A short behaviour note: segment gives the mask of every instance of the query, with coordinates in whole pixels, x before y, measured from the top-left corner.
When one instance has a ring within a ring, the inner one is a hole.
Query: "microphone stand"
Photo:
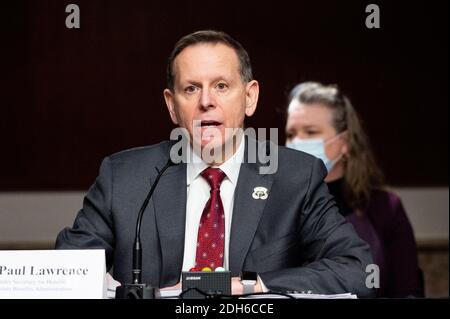
[[[116,288],[116,299],[154,299],[159,297],[159,289],[142,282],[142,248],[140,236],[141,226],[143,214],[156,187],[165,170],[174,164],[169,157],[169,160],[159,173],[149,191],[141,207],[138,216],[136,226],[135,238],[133,246],[132,275],[132,283],[124,284]]]

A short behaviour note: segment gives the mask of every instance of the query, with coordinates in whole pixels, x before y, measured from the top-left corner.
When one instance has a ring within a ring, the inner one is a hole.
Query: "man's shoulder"
[[[314,164],[317,158],[307,153],[282,146],[278,146],[278,154],[279,166],[280,168],[293,169],[297,170],[301,168],[310,170]]]
[[[109,155],[108,158],[111,161],[116,163],[120,162],[129,163],[144,162],[149,163],[153,162],[156,163],[167,157],[170,151],[171,146],[173,145],[173,141],[162,141],[162,142],[155,144],[144,146],[136,147],[128,149]]]
[[[271,154],[265,158],[265,161],[261,161],[261,166],[275,167],[271,174],[275,174],[276,178],[280,178],[286,181],[291,181],[294,183],[299,180],[309,180],[314,172],[324,173],[325,168],[321,166],[317,158],[307,153],[292,149],[279,145],[274,148],[274,144],[269,148],[267,148],[266,152]],[[266,162],[271,161],[267,164],[263,164]]]
[[[312,155],[309,154],[302,151],[295,150],[284,146],[279,145],[278,148],[279,154],[287,159],[298,160],[309,162],[312,162],[317,158]]]
[[[266,153],[270,154],[275,148],[276,150],[275,154],[278,159],[279,163],[283,165],[297,165],[300,163],[304,164],[307,163],[312,165],[315,161],[316,157],[304,152],[296,150],[280,145],[275,144],[271,141],[267,140],[260,141],[250,137],[248,143],[256,143],[256,147],[261,151],[261,148],[266,149]]]

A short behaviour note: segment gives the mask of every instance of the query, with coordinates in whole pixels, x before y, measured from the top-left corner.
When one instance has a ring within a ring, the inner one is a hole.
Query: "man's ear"
[[[175,110],[175,102],[174,95],[170,89],[165,89],[163,93],[164,97],[172,122],[177,125],[179,124],[178,121]]]
[[[253,81],[248,82],[246,86],[246,103],[245,112],[246,116],[251,117],[254,113],[256,109],[259,95],[259,83],[255,80],[251,80]]]

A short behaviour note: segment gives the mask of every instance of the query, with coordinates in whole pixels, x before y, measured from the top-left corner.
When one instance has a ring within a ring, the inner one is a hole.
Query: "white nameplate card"
[[[100,299],[106,297],[106,280],[105,250],[19,250],[21,251],[0,251],[0,299]]]

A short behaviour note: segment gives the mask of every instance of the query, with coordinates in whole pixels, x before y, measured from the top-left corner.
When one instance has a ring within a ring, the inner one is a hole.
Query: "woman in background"
[[[337,86],[326,86],[312,81],[297,85],[291,92],[289,98],[288,115],[286,129],[287,137],[286,146],[291,148],[309,153],[323,160],[328,172],[325,181],[336,201],[341,213],[355,228],[360,237],[370,245],[374,262],[380,268],[380,286],[377,292],[377,297],[423,297],[423,281],[418,265],[416,244],[411,226],[399,197],[384,189],[382,175],[374,160],[367,138],[361,126],[360,121],[348,98],[342,95]]]

